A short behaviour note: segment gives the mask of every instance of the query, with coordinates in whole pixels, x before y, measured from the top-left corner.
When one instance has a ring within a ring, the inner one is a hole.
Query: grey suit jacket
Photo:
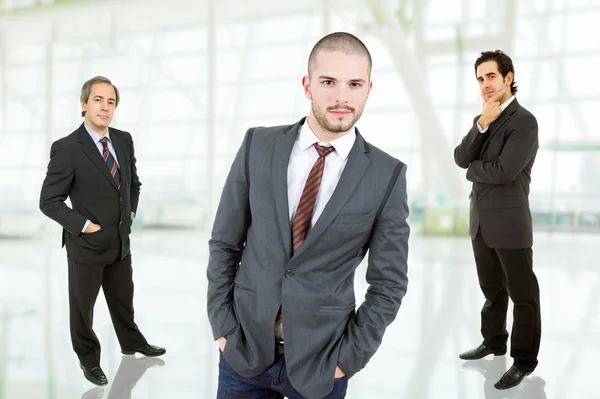
[[[476,123],[480,116],[475,117],[473,125],[469,132],[455,149],[454,156],[457,165],[467,170],[466,178],[473,183],[470,197],[470,235],[473,240],[479,228],[487,245],[492,248],[511,249],[530,248],[533,242],[532,223],[528,197],[530,190],[531,172],[539,146],[538,139],[538,127],[536,118],[515,99],[490,126],[488,131],[483,134],[479,132]]]
[[[270,367],[274,360],[274,324],[280,305],[282,309],[286,365],[291,383],[303,395],[309,398],[325,397],[332,389],[336,364],[340,364],[349,377],[364,367],[380,345],[385,329],[395,318],[407,289],[407,260],[409,232],[406,187],[406,166],[377,148],[367,143],[359,133],[337,187],[322,214],[308,234],[305,241],[293,256],[287,190],[287,170],[292,147],[304,119],[293,125],[255,128],[250,147],[246,151],[247,135],[232,165],[223,190],[209,243],[210,256],[208,268],[208,313],[214,339],[223,336],[228,339],[223,355],[228,364],[242,376],[256,376]],[[364,303],[355,311],[354,273],[369,250],[367,276],[369,287]],[[400,173],[391,181],[396,165]],[[381,212],[375,221],[380,204]]]

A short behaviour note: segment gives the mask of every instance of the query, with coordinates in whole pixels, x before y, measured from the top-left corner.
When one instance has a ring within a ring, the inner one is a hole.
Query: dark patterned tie
[[[299,201],[295,215],[292,221],[292,242],[294,253],[304,241],[310,226],[323,174],[325,162],[325,157],[336,149],[332,146],[327,147],[319,145],[315,143],[314,146],[319,155],[309,174]]]
[[[304,241],[310,226],[320,186],[322,180],[325,162],[325,157],[336,150],[333,146],[322,146],[315,143],[314,146],[317,151],[319,156],[317,160],[310,171],[307,179],[292,222],[292,244],[294,253]],[[280,306],[276,319],[276,329],[282,330],[282,326],[278,324],[282,318]]]
[[[118,188],[120,191],[120,173],[118,165],[114,157],[110,152],[107,144],[108,142],[108,138],[104,137],[100,140],[103,146],[103,158],[107,165],[109,171],[112,176],[113,177]]]

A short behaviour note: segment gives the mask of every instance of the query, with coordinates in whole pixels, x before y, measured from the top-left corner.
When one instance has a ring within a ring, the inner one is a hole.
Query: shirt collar
[[[515,95],[512,95],[507,101],[500,105],[501,109],[501,111],[504,111],[510,104],[515,99]]]
[[[356,139],[356,131],[354,126],[350,132],[339,138],[328,142],[321,142],[312,130],[306,121],[301,127],[298,141],[300,149],[304,151],[313,146],[314,142],[320,145],[330,146],[331,145],[335,147],[335,151],[342,160],[346,160],[353,146]]]
[[[107,138],[109,142],[111,141],[110,134],[110,129],[107,129],[107,131],[104,136],[101,135],[94,130],[84,122],[84,126],[86,130],[91,137],[93,139],[94,143],[98,143],[103,137]]]

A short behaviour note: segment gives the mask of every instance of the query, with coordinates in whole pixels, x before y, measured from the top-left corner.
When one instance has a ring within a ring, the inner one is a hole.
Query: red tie
[[[325,157],[336,149],[332,146],[321,146],[315,143],[314,146],[319,155],[310,172],[307,179],[292,222],[292,240],[293,252],[295,252],[304,241],[310,225],[323,174],[325,162]]]
[[[107,144],[108,142],[108,138],[104,137],[100,141],[103,146],[103,158],[106,163],[110,173],[114,179],[117,186],[120,191],[120,173],[116,160],[110,152]]]
[[[319,155],[310,172],[307,179],[292,222],[292,236],[293,252],[296,252],[297,248],[303,243],[307,234],[312,218],[323,174],[325,162],[325,157],[336,149],[332,146],[322,146],[315,143],[314,146]],[[280,320],[282,317],[280,308],[275,320]]]

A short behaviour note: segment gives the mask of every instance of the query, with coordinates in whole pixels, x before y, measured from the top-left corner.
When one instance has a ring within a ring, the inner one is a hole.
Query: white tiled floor
[[[133,239],[136,321],[150,342],[167,348],[163,365],[121,356],[102,295],[96,306],[95,329],[103,346],[102,365],[110,381],[102,396],[94,396],[94,387],[83,378],[69,341],[65,253],[59,248],[60,238],[58,231],[51,227],[42,240],[0,240],[0,399],[49,399],[94,398],[185,399],[215,397],[218,353],[209,331],[205,310],[207,233],[191,231],[135,231]],[[382,346],[366,368],[350,380],[348,398],[415,399],[473,399],[520,398],[589,399],[600,398],[600,389],[595,364],[600,355],[600,268],[598,252],[600,236],[537,233],[534,251],[535,267],[541,288],[543,332],[539,367],[518,387],[501,393],[492,386],[511,363],[510,357],[499,357],[465,363],[457,358],[458,353],[479,343],[479,311],[483,302],[478,286],[468,238],[423,238],[414,233],[411,239],[409,273],[409,290],[397,319],[387,331]],[[356,280],[357,297],[362,298],[366,287],[362,279],[364,268],[362,264]]]

